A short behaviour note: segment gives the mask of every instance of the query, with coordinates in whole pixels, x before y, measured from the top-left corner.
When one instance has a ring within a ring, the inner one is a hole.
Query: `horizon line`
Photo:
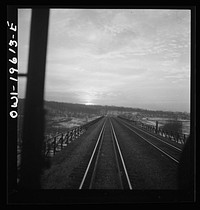
[[[181,113],[186,113],[190,115],[190,112],[184,111],[178,111],[162,110],[156,110],[144,108],[134,107],[123,106],[111,105],[106,105],[96,104],[92,104],[76,103],[69,102],[59,101],[49,100],[45,100],[43,101],[50,102],[64,103],[71,104],[75,104],[89,106],[101,106],[116,107],[122,108],[137,109],[149,111],[156,111],[167,112],[178,113],[176,112]],[[25,97],[23,98],[20,97],[19,99],[25,99]]]

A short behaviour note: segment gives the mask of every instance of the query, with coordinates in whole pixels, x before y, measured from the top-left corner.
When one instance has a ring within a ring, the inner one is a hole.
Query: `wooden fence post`
[[[56,137],[54,137],[54,144],[53,153],[55,156],[56,152]]]
[[[156,121],[156,135],[158,132],[158,121]]]
[[[47,146],[47,151],[46,155],[48,155],[51,149],[51,145],[48,141]]]
[[[61,151],[63,148],[63,132],[61,135]]]
[[[65,140],[66,138],[65,142],[68,146],[69,133],[69,130],[65,136]]]
[[[179,143],[179,139],[181,143],[181,141],[179,133],[177,133],[177,143]]]
[[[171,130],[171,139],[174,140],[173,132]]]
[[[73,140],[75,140],[75,130],[74,128],[72,133],[73,133],[72,137],[73,135]]]

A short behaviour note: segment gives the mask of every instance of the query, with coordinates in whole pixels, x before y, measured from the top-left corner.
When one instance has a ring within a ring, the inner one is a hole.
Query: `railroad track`
[[[179,164],[179,161],[182,150],[181,148],[164,140],[141,129],[123,120],[117,118],[117,120],[115,117],[115,121],[122,125],[135,134],[143,141],[144,141],[153,147],[158,151],[171,160],[177,164]]]
[[[181,153],[181,149],[167,142],[165,143],[157,137],[136,128],[132,125],[116,118],[112,117],[105,117],[97,126],[88,130],[82,138],[84,138],[78,142],[76,142],[66,149],[66,153],[71,152],[70,155],[65,158],[65,152],[63,151],[62,156],[63,162],[54,165],[49,176],[43,178],[48,181],[44,188],[48,190],[48,184],[51,189],[102,189],[124,189],[128,190],[163,189],[177,189],[177,174],[179,166],[179,156]],[[57,171],[61,170],[61,173],[55,173],[55,167]],[[55,184],[52,188],[51,184],[52,180]],[[66,174],[66,181],[64,174],[64,170]]]
[[[79,189],[128,189],[132,190],[132,186],[129,177],[126,167],[122,152],[119,145],[117,136],[114,127],[110,118],[106,118],[103,124],[101,129],[96,143],[91,156],[83,177],[79,187]]]

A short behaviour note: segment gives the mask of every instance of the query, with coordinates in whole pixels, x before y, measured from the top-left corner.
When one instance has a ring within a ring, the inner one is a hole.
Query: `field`
[[[172,122],[172,123],[176,121],[172,118],[164,118],[154,117],[148,118],[144,117],[146,118],[142,118],[142,122],[146,124],[153,125],[155,126],[156,125],[156,121],[158,121],[158,126],[161,127],[162,127],[168,123]],[[181,119],[176,120],[180,123],[181,123],[182,131],[183,134],[189,134],[190,132],[190,122],[189,120]]]
[[[45,101],[45,132],[44,136],[50,136],[55,135],[62,132],[64,133],[71,128],[85,124],[90,121],[102,115],[108,114],[117,116],[119,115],[132,120],[136,119],[141,121],[147,124],[154,125],[158,122],[159,127],[163,126],[171,120],[178,119],[182,126],[182,133],[189,134],[190,132],[190,113],[174,112],[155,111],[149,110],[145,110],[137,108],[123,107],[110,106],[92,105],[74,104],[49,101]],[[18,114],[18,132],[19,140],[22,132],[23,117],[24,105],[24,99],[19,99]]]
[[[99,117],[100,116],[94,116],[92,117],[86,117],[82,118],[74,117],[54,117],[50,119],[46,119],[45,128],[45,135],[47,138],[63,132],[64,133],[73,128],[76,127],[80,126]]]

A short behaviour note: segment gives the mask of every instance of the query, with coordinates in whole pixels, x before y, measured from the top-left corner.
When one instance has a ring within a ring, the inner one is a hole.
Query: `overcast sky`
[[[121,9],[56,9],[50,11],[50,18],[48,44],[45,87],[45,100],[49,100],[75,103],[109,105],[122,106],[175,111],[185,111],[189,112],[190,104],[190,10],[161,10]],[[23,9],[19,9],[18,17],[19,65],[19,72],[27,72],[27,64],[31,10]],[[20,79],[19,86],[19,96],[24,98],[24,93],[25,79]]]

